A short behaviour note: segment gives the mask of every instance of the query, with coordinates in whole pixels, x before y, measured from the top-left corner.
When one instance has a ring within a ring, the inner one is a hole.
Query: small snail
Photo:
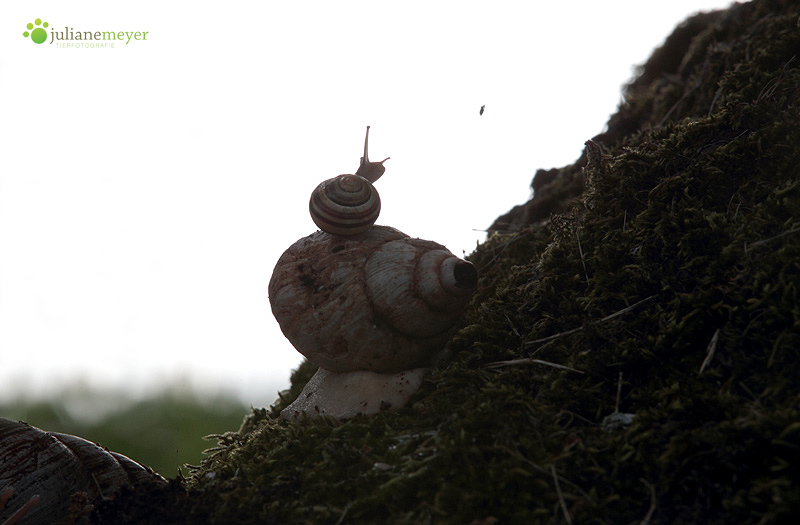
[[[321,230],[337,235],[355,235],[369,229],[376,221],[380,212],[380,197],[373,184],[385,171],[383,164],[389,157],[379,162],[370,162],[368,156],[368,148],[369,126],[367,126],[364,148],[364,155],[361,159],[359,168],[354,175],[348,174],[338,176],[320,183],[312,193],[309,203],[309,211],[313,221]]]
[[[152,470],[137,463],[123,455],[112,452],[82,438],[66,434],[46,432],[25,423],[0,418],[0,523],[11,524],[21,520],[25,523],[75,523],[93,509],[92,504],[101,498],[108,498],[124,487],[147,483],[166,485],[166,480]]]
[[[394,228],[373,225],[380,207],[377,197],[358,206],[344,206],[335,213],[324,213],[314,218],[315,208],[328,206],[334,185],[341,185],[357,193],[366,188],[373,190],[371,182],[358,175],[343,175],[320,184],[311,199],[310,210],[315,222],[322,230],[300,239],[283,253],[276,265],[269,284],[269,295],[272,311],[284,334],[298,351],[320,368],[296,401],[281,413],[286,418],[321,415],[348,417],[402,407],[419,386],[424,375],[451,337],[477,285],[477,272],[472,264],[457,257],[435,242],[412,238]],[[368,170],[381,176],[384,163],[368,163],[366,139],[361,167],[377,164],[381,168]],[[375,214],[365,221],[366,209]]]

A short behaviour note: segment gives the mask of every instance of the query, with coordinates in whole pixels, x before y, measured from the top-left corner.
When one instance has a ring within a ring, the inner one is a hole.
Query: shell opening
[[[462,260],[456,262],[453,266],[453,277],[455,281],[454,287],[464,290],[468,290],[470,294],[477,286],[478,276],[477,271],[473,264]]]
[[[420,256],[415,269],[415,274],[417,293],[433,310],[460,310],[465,302],[469,300],[475,288],[477,281],[477,272],[472,264],[457,257],[445,250],[430,250]]]
[[[457,257],[453,256],[443,260],[441,268],[441,280],[443,288],[452,295],[459,296],[471,295],[477,286],[478,273],[474,265]]]

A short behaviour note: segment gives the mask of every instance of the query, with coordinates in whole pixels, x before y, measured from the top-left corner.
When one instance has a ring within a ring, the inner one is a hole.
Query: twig
[[[665,122],[669,119],[672,114],[679,106],[682,103],[692,94],[694,90],[698,88],[703,82],[703,78],[699,75],[697,79],[698,80],[686,88],[681,96],[672,106],[660,120],[657,126],[659,128],[663,126]]]
[[[579,328],[572,329],[564,332],[560,332],[556,334],[542,338],[531,341],[526,342],[524,346],[530,346],[534,344],[546,342],[558,338],[576,333],[582,330],[584,327],[577,327]]]
[[[504,445],[498,445],[498,449],[505,451],[517,459],[531,466],[536,471],[542,474],[547,474],[548,470],[528,458],[517,449]],[[566,478],[562,477],[560,480],[578,492],[586,499],[593,504],[594,504],[592,496],[590,495],[575,483]],[[577,415],[581,419],[583,419],[589,423],[591,422]]]
[[[517,337],[520,337],[520,335],[510,318],[509,318],[507,314],[504,314],[504,315],[508,322],[511,327],[512,330]]]
[[[656,509],[657,505],[656,495],[654,486],[646,480],[644,478],[640,478],[640,481],[646,485],[650,491],[650,499],[651,503],[646,515],[640,523],[640,525],[649,525],[652,517]]]
[[[566,370],[583,374],[584,372],[567,366],[538,359],[528,358],[521,358],[521,359],[493,362],[484,366],[488,368],[501,368],[507,366],[511,366],[525,364],[539,364],[552,367],[554,368]]]
[[[340,525],[343,521],[351,507],[353,506],[354,502],[355,501],[350,501],[346,506],[343,511],[339,519],[336,523],[336,525]]]
[[[755,101],[757,103],[761,101],[762,99],[771,97],[783,80],[786,70],[795,59],[796,55],[790,58],[784,65],[778,77],[770,80],[765,85],[761,90]]]
[[[766,244],[772,241],[787,235],[800,231],[800,227],[799,227],[784,232],[775,236],[765,239],[754,242],[749,245],[750,248]],[[747,251],[747,246],[746,249]]]
[[[623,372],[620,372],[618,378],[617,395],[616,393],[615,409],[614,413],[618,413],[619,411],[619,407],[621,395],[622,382],[623,376]]]
[[[656,295],[652,295],[616,312],[609,315],[595,322],[595,324],[607,321],[624,314],[636,308],[642,304],[656,297]]]
[[[588,275],[588,271],[587,271],[583,253],[580,241],[580,237],[579,230],[576,230],[576,234],[579,251],[580,256],[582,265],[584,270],[585,278],[586,276],[587,285],[591,284],[590,283]]]
[[[622,315],[636,308],[642,304],[656,297],[656,295],[652,295],[635,303],[634,304],[620,310],[600,319],[592,322],[589,324],[598,324],[612,319]],[[529,346],[540,343],[545,342],[576,333],[582,330],[584,327],[578,327],[576,328],[555,334],[542,338],[526,342],[524,346]]]
[[[487,268],[494,263],[505,250],[514,242],[522,238],[522,229],[511,234],[511,238],[498,247],[492,247],[491,251],[492,253],[492,258],[482,267],[479,269],[482,271]]]
[[[707,348],[706,356],[699,370],[698,375],[702,374],[705,369],[710,363],[714,356],[720,333],[720,329],[716,329]]]
[[[551,470],[559,500],[566,521],[569,525],[573,524],[570,516],[562,493],[560,487],[558,477],[556,473],[555,466],[552,464],[550,464]]]
[[[719,98],[723,91],[723,87],[721,85],[717,90],[712,100],[708,111],[707,116],[709,116],[712,114],[716,104]]]

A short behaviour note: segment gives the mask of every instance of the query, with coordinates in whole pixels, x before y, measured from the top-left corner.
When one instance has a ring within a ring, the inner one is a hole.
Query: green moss
[[[455,357],[428,378],[409,406],[397,412],[343,421],[320,419],[287,423],[274,417],[295,396],[314,369],[305,364],[293,377],[293,386],[272,410],[255,410],[238,432],[219,435],[219,443],[185,485],[213,511],[203,517],[215,522],[341,523],[558,523],[570,518],[574,523],[784,523],[800,512],[800,358],[800,92],[798,8],[795,2],[760,1],[693,18],[677,30],[626,90],[625,104],[574,165],[542,175],[532,202],[561,194],[558,214],[542,222],[541,207],[525,205],[498,220],[498,231],[470,256],[482,277],[463,326],[450,343]],[[604,423],[611,414],[633,416],[614,427]]]

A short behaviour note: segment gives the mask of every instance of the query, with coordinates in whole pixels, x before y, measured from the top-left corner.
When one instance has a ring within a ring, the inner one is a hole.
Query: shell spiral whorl
[[[349,236],[364,232],[375,223],[379,215],[381,203],[379,195],[372,183],[360,176],[346,174],[324,181],[313,191],[309,204],[309,210],[313,221],[323,231],[337,235]]]

